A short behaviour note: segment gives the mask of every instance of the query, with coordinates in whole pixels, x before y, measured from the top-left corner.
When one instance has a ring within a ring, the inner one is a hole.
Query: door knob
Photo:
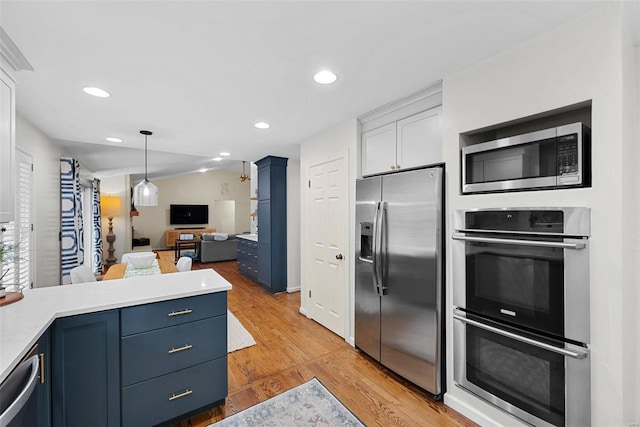
[[[343,255],[342,254],[338,254],[335,256],[337,260],[341,260],[343,259]]]

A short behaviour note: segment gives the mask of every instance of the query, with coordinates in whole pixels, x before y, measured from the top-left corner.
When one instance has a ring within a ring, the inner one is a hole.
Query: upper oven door
[[[589,255],[588,240],[579,238],[553,237],[473,232],[466,231],[453,234],[454,270],[454,306],[501,321],[547,333],[562,338],[585,343],[589,343]]]

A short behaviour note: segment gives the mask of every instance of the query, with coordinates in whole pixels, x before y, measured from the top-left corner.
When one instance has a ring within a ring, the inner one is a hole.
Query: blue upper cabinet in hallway
[[[258,169],[258,281],[264,288],[273,293],[285,291],[287,287],[287,233],[286,196],[287,192],[286,177],[287,158],[268,156],[256,162]]]

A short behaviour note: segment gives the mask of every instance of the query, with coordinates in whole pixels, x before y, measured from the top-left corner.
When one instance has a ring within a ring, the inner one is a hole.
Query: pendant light
[[[245,169],[245,161],[242,161],[242,173],[240,176],[240,181],[243,182],[250,179],[249,175],[246,174]]]
[[[135,206],[158,206],[158,188],[147,179],[147,137],[153,133],[150,131],[144,130],[140,130],[140,133],[145,136],[145,175],[144,180],[135,186],[133,196]]]

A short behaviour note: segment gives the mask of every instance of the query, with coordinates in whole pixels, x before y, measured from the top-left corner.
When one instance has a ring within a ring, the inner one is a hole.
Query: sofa
[[[205,263],[232,260],[237,259],[237,240],[235,234],[217,233],[202,233],[200,237],[200,262]]]

